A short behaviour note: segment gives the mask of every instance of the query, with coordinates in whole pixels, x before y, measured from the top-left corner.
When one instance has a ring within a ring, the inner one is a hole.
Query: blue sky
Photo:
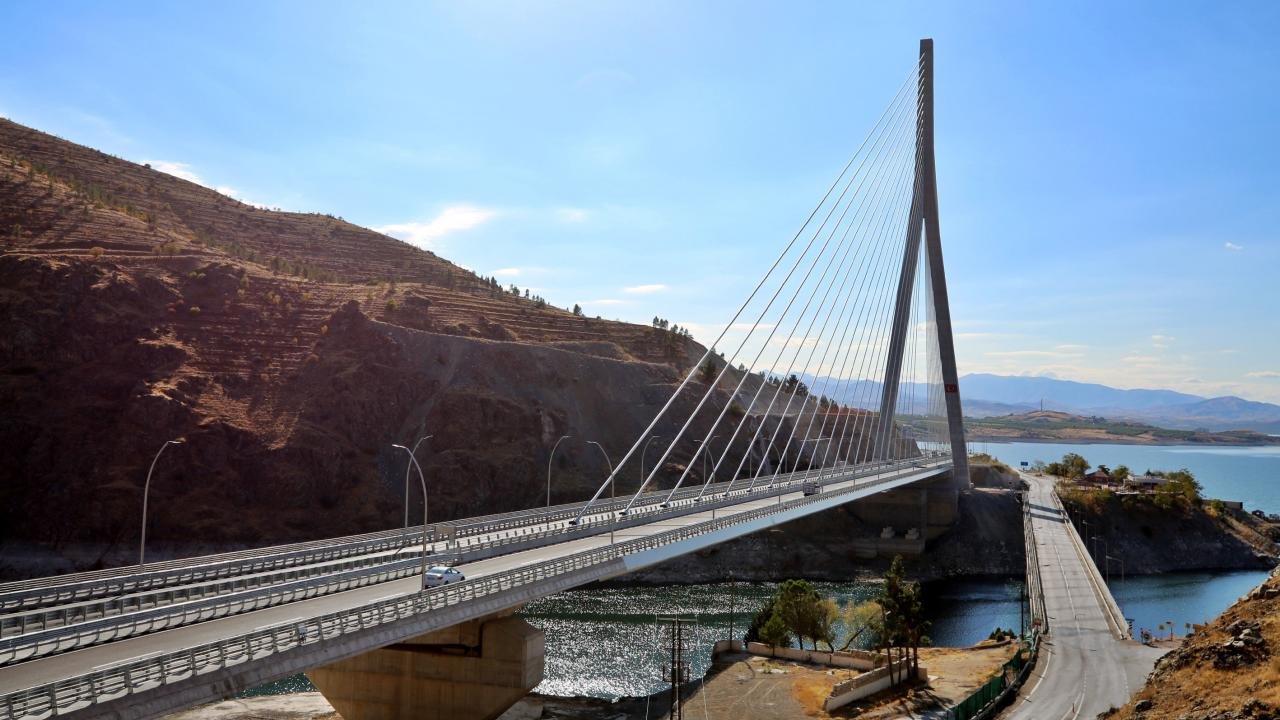
[[[711,340],[856,147],[913,63],[919,37],[936,38],[937,138],[942,225],[961,372],[1040,373],[1129,387],[1159,387],[1280,402],[1280,150],[1277,145],[1280,3],[864,3],[610,2],[398,5],[302,3],[8,3],[0,4],[0,115],[81,143],[191,177],[243,199],[287,209],[327,212],[407,238],[467,267],[595,314],[642,322],[661,314]]]

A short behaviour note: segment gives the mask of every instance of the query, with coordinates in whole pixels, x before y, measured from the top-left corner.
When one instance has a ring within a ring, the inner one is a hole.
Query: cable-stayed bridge
[[[942,250],[934,163],[932,42],[925,40],[916,63],[828,190],[664,405],[584,502],[360,536],[0,585],[0,718],[151,717],[234,694],[258,684],[305,671],[347,720],[402,717],[495,717],[541,679],[542,634],[510,614],[530,600],[619,575],[846,503],[910,488],[927,488],[928,501],[954,504],[957,491],[969,484]],[[424,567],[455,564],[468,578],[456,584],[423,589]],[[658,426],[678,428],[656,463],[644,465],[644,449]],[[617,476],[639,467],[644,481],[634,495],[614,497]]]

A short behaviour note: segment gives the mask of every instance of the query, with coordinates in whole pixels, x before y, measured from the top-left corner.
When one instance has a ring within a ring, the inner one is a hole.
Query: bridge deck
[[[7,717],[43,717],[71,712],[88,717],[114,711],[128,717],[145,717],[236,692],[240,689],[518,604],[588,582],[605,579],[767,527],[889,489],[935,477],[949,469],[949,460],[936,460],[925,464],[903,463],[876,471],[849,470],[825,485],[820,496],[803,496],[797,478],[773,493],[729,498],[724,506],[694,505],[691,499],[669,509],[650,507],[651,518],[638,512],[612,533],[600,514],[580,536],[461,564],[468,581],[446,588],[420,592],[415,560],[401,561],[409,576],[305,599],[29,660],[0,668],[0,713]],[[524,526],[523,533],[573,532],[564,519]],[[280,638],[297,628],[298,637],[282,643]],[[204,678],[214,672],[216,684]]]

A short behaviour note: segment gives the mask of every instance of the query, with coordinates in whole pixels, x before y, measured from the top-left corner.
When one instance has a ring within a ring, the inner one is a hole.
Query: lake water
[[[1280,446],[1243,447],[1166,446],[1099,444],[970,442],[970,451],[985,452],[1015,467],[1022,461],[1055,461],[1068,452],[1077,452],[1094,465],[1104,464],[1112,468],[1126,464],[1132,471],[1189,469],[1203,486],[1206,497],[1244,501],[1246,509],[1280,514]]]
[[[663,638],[655,629],[655,615],[677,615],[697,621],[692,631],[692,672],[699,677],[709,667],[711,644],[729,636],[731,622],[738,638],[777,585],[770,583],[724,583],[682,586],[602,588],[572,591],[528,604],[520,614],[533,625],[546,630],[545,679],[536,692],[562,696],[581,695],[611,699],[623,696],[641,696],[666,688],[659,676],[667,657]],[[1019,622],[1019,588],[1016,583],[997,580],[954,581],[928,588],[926,609],[934,623],[929,634],[938,645],[970,645],[986,638],[995,627],[1016,627]],[[835,583],[813,583],[820,593],[842,604],[870,599],[878,590],[878,584],[869,582]]]
[[[738,637],[777,585],[770,583],[725,583],[682,586],[595,588],[567,592],[531,603],[520,614],[535,626],[546,630],[545,679],[536,691],[548,695],[610,698],[645,695],[665,688],[659,676],[664,659],[662,640],[655,632],[655,615],[677,615],[697,621],[689,632],[694,677],[702,675],[709,666],[711,644],[733,632]],[[1185,633],[1185,624],[1209,621],[1266,577],[1265,570],[1227,573],[1183,573],[1111,579],[1113,594],[1136,630],[1145,627],[1157,633],[1160,623],[1172,623],[1178,635]],[[967,646],[982,640],[996,627],[1016,628],[1020,623],[1018,582],[996,578],[955,579],[926,586],[926,610],[933,623],[930,634],[936,646]],[[875,582],[815,583],[819,592],[843,603],[868,599],[878,591]],[[253,689],[245,695],[290,693],[314,689],[302,675]]]
[[[610,697],[644,695],[664,688],[658,676],[662,664],[661,643],[655,636],[654,615],[678,615],[697,618],[698,623],[691,631],[693,673],[700,676],[709,665],[711,643],[727,636],[731,625],[738,636],[775,586],[766,582],[661,587],[597,588],[567,592],[529,604],[521,613],[530,623],[547,631],[545,680],[537,690],[548,695]],[[1206,496],[1245,501],[1246,507],[1280,514],[1280,447],[1230,447],[1107,445],[1048,443],[974,443],[970,449],[989,453],[1016,467],[1020,461],[1054,460],[1069,452],[1078,452],[1094,464],[1126,465],[1135,471],[1188,468],[1204,486]],[[1185,624],[1209,621],[1266,577],[1265,571],[1223,573],[1185,573],[1112,579],[1111,588],[1126,617],[1132,619],[1135,629],[1146,628],[1158,633],[1160,623],[1172,623],[1178,635],[1185,632]],[[960,579],[927,587],[927,610],[934,624],[930,633],[936,645],[964,647],[984,639],[996,627],[1016,627],[1019,622],[1018,584],[1000,579]],[[874,583],[816,583],[819,591],[842,602],[865,600],[877,591]],[[275,694],[313,689],[301,675],[254,689],[247,694]]]

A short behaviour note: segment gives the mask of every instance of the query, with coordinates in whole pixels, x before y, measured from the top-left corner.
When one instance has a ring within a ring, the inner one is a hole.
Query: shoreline
[[[1153,447],[1221,448],[1280,448],[1280,439],[1273,443],[1258,444],[1253,442],[1243,443],[1200,442],[1183,441],[1175,442],[1151,441],[1137,441],[1120,437],[1104,439],[1090,438],[1079,439],[1065,438],[990,436],[967,432],[968,443],[982,442],[1020,444],[1049,444],[1094,445],[1140,446]]]

